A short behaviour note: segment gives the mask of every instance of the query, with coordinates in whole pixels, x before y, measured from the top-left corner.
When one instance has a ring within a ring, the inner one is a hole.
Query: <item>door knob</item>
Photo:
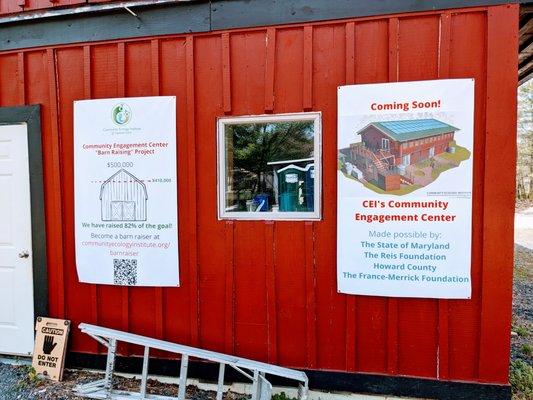
[[[29,258],[29,254],[30,255],[28,251],[24,251],[18,254],[19,258]]]

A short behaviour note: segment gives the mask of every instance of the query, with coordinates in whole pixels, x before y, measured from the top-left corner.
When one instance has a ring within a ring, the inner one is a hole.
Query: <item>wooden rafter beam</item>
[[[528,14],[528,16],[522,20],[520,24],[519,35],[519,45],[520,47],[525,43],[529,41],[533,36],[533,14]]]

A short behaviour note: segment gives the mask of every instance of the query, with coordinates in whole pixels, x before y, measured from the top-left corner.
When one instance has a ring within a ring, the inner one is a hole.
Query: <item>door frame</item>
[[[28,106],[0,107],[0,124],[7,125],[26,123],[27,127],[30,187],[32,236],[33,283],[34,301],[34,318],[41,316],[48,316],[48,285],[46,251],[46,236],[44,202],[44,189],[42,155],[41,134],[40,105],[31,105]]]

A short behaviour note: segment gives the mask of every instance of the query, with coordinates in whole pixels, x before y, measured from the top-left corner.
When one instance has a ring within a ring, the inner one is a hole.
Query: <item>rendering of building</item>
[[[350,144],[350,160],[363,174],[365,180],[375,182],[378,187],[386,191],[399,189],[402,184],[411,185],[415,182],[410,173],[409,166],[432,158],[449,150],[453,151],[448,147],[454,139],[454,133],[459,129],[441,121],[434,119],[418,119],[414,120],[408,120],[372,122],[356,133],[361,136],[361,142]]]

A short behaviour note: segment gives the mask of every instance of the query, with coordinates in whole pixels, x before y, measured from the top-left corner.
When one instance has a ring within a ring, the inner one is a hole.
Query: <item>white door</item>
[[[410,165],[410,154],[409,154],[402,156],[402,164],[403,166],[407,166]]]
[[[0,354],[10,354],[27,355],[32,353],[34,336],[34,310],[31,227],[31,216],[27,127],[24,123],[19,125],[0,125]]]
[[[434,157],[435,153],[435,147],[430,147],[429,150],[429,156],[430,158]]]

